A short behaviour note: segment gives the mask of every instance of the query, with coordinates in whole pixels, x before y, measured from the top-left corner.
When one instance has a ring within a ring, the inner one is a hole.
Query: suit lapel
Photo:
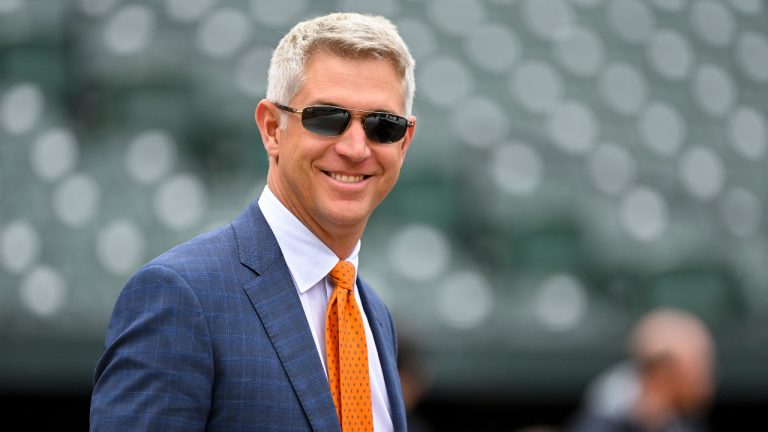
[[[255,201],[233,224],[237,239],[242,263],[256,273],[253,278],[244,288],[264,326],[313,429],[317,431],[339,431],[340,427],[329,388],[327,379],[299,298],[286,264],[275,238]]]
[[[377,349],[389,400],[394,431],[403,431],[407,430],[405,409],[402,394],[400,378],[397,370],[394,329],[390,326],[391,320],[387,311],[382,303],[362,280],[358,278],[357,283],[363,308],[368,319]]]

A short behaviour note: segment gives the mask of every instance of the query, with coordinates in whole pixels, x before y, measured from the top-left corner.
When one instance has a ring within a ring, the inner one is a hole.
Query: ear
[[[280,130],[279,126],[280,114],[280,110],[270,101],[266,99],[262,99],[257,106],[254,115],[256,123],[260,131],[263,145],[267,153],[270,158],[277,158],[279,151],[279,136]]]
[[[406,153],[409,148],[415,132],[417,121],[416,116],[409,116],[408,120],[412,122],[412,126],[408,128],[401,144],[401,159],[400,163],[402,167],[405,158]]]

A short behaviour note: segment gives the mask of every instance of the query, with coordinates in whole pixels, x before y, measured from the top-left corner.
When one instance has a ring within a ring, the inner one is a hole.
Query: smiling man
[[[118,298],[108,330],[105,351],[96,368],[91,410],[91,430],[328,431],[405,431],[405,412],[396,365],[396,328],[384,303],[357,274],[360,240],[370,215],[395,185],[417,123],[411,112],[414,89],[414,61],[394,26],[385,18],[355,14],[332,14],[297,24],[279,43],[271,60],[267,96],[256,108],[255,117],[269,161],[267,185],[258,199],[229,225],[174,248],[142,267],[128,282]]]

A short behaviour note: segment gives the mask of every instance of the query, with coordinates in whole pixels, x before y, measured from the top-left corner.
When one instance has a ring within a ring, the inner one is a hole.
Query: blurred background
[[[714,430],[734,430],[763,421],[768,402],[768,175],[768,4],[759,0],[0,0],[0,408],[5,419],[17,417],[86,429],[93,368],[101,350],[113,302],[129,275],[146,261],[179,242],[227,222],[262,191],[267,165],[252,112],[264,93],[271,49],[298,20],[338,10],[384,14],[397,25],[417,61],[416,136],[397,187],[374,215],[363,240],[361,273],[387,301],[418,361],[424,391],[418,413],[437,430],[512,430],[530,424],[562,425],[575,412],[589,379],[624,356],[625,338],[637,317],[657,305],[673,305],[696,313],[710,326],[718,346],[717,396],[708,420]]]

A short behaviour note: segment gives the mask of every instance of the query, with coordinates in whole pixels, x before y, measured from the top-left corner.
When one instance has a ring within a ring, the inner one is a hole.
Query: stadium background
[[[339,10],[384,14],[398,26],[417,61],[417,134],[398,186],[372,218],[363,241],[361,272],[385,298],[407,337],[418,349],[432,384],[419,410],[441,430],[462,429],[467,416],[483,419],[482,430],[507,430],[533,423],[561,424],[575,411],[582,389],[593,375],[622,358],[625,337],[634,319],[654,305],[675,305],[698,313],[712,328],[718,344],[718,396],[710,417],[715,430],[734,430],[758,421],[768,404],[768,222],[768,123],[768,4],[760,0],[338,0],[0,0],[0,403],[5,418],[86,428],[92,369],[101,350],[111,307],[122,285],[139,265],[171,246],[230,219],[262,190],[267,163],[251,113],[264,92],[270,51],[287,29],[303,18]]]

